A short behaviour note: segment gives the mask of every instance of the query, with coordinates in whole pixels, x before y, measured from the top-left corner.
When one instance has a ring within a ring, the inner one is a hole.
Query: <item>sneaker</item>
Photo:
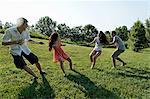
[[[30,84],[32,84],[36,82],[37,82],[38,77],[33,77],[33,80],[32,78]]]
[[[42,70],[43,71],[40,71],[41,76],[42,75],[47,73],[46,72]]]
[[[112,66],[111,69],[115,69],[116,67],[117,66]]]
[[[63,76],[66,77],[67,76],[64,72]]]
[[[33,79],[35,82],[38,78],[39,77],[34,77]]]
[[[92,70],[94,68],[92,64],[91,67]]]

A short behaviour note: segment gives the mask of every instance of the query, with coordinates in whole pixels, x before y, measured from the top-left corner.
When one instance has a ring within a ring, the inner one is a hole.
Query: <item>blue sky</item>
[[[113,30],[117,27],[120,26],[125,25],[129,28],[133,25],[135,21],[140,20],[141,20],[144,24],[146,19],[150,17],[150,1],[148,0],[1,0],[1,4],[0,8],[1,10],[0,19],[3,23],[3,24],[7,21],[9,22],[16,23],[16,19],[20,17],[24,17],[28,19],[30,25],[34,24],[38,21],[40,17],[47,16],[48,16],[59,23],[67,23],[65,24],[71,27],[78,26],[82,25],[83,26],[87,24],[91,24],[95,26],[98,30],[102,30],[104,31],[109,30],[109,31]]]

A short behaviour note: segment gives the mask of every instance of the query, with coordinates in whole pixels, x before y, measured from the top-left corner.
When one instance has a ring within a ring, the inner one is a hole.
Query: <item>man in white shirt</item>
[[[29,33],[26,30],[26,29],[28,26],[28,21],[24,18],[22,17],[17,20],[17,26],[13,27],[10,28],[6,30],[4,35],[3,36],[2,41],[2,45],[10,45],[10,53],[13,57],[14,61],[14,65],[15,64],[17,68],[23,69],[34,77],[34,80],[38,79],[38,78],[34,72],[28,67],[23,58],[23,55],[31,64],[35,64],[38,69],[40,72],[40,74],[45,74],[45,73],[41,68],[41,66],[39,62],[38,61],[38,57],[32,53],[25,43],[25,41],[30,41],[37,44],[39,44],[42,42],[38,42],[31,40]]]
[[[113,31],[112,32],[113,41],[109,44],[116,44],[117,48],[117,50],[113,53],[112,57],[113,61],[113,66],[116,67],[116,60],[120,61],[121,63],[122,61],[122,66],[126,65],[126,64],[123,60],[118,57],[119,55],[125,51],[125,47],[124,43],[120,37],[116,35],[116,33],[117,32]]]

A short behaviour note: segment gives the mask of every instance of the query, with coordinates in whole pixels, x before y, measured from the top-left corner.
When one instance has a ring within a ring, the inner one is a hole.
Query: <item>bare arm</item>
[[[115,44],[114,43],[114,42],[110,42],[109,45]]]
[[[42,42],[38,42],[31,39],[29,40],[28,41],[35,44],[45,44]]]
[[[116,38],[117,37],[113,37],[113,41],[109,43],[110,45],[115,44]]]
[[[2,42],[2,45],[6,46],[7,45],[20,44],[20,45],[24,43],[24,41],[22,40],[14,40],[16,41],[12,41]]]
[[[93,38],[95,39],[91,42],[87,44],[93,44],[96,40],[96,38]]]
[[[8,42],[2,42],[2,45],[6,46],[7,45],[17,44],[17,41],[10,41]]]

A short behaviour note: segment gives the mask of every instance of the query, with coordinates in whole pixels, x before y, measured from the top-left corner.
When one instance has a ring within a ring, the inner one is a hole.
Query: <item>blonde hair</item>
[[[17,19],[17,24],[15,25],[19,26],[23,25],[23,24],[28,22],[27,19],[26,19],[22,17]]]

